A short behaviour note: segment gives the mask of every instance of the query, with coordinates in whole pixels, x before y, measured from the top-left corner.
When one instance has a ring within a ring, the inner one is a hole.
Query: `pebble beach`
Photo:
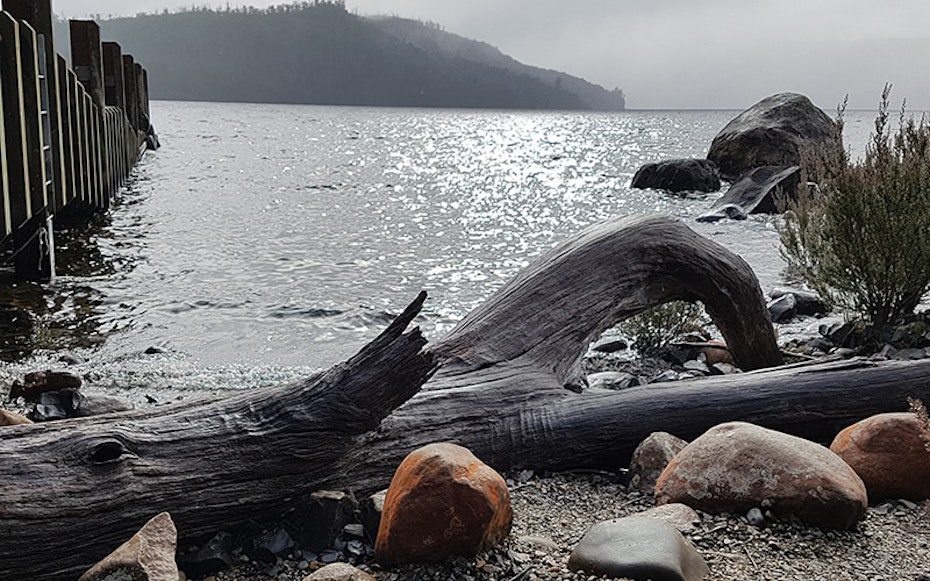
[[[851,531],[828,531],[806,526],[796,521],[767,522],[761,526],[750,525],[744,515],[701,515],[701,523],[684,532],[711,568],[707,581],[930,581],[930,505],[892,501],[870,507],[866,519]],[[460,558],[435,565],[406,566],[384,571],[369,557],[356,564],[380,581],[472,580],[477,581],[577,581],[601,578],[568,571],[567,561],[573,547],[594,522],[638,514],[654,506],[653,498],[635,492],[627,493],[617,475],[560,473],[541,477],[534,476],[519,484],[510,479],[514,516],[512,536],[504,545],[473,559]],[[240,567],[215,575],[215,581],[302,581],[316,565],[296,556],[270,566],[244,562]]]

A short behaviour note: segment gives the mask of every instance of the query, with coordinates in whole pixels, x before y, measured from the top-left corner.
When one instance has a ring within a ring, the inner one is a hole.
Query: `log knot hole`
[[[127,459],[136,457],[119,439],[111,438],[99,442],[92,446],[88,456],[88,460],[91,464],[98,465],[104,465],[117,463]]]

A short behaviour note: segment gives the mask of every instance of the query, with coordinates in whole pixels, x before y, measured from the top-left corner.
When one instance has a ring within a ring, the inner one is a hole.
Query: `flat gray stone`
[[[588,575],[629,578],[637,581],[649,579],[653,581],[699,581],[709,574],[708,566],[692,545],[671,525],[658,519],[640,516],[632,516],[598,523],[591,527],[573,551],[569,559],[568,566],[571,571],[583,570]]]
[[[620,390],[639,385],[640,382],[638,378],[628,373],[609,371],[593,373],[587,376],[587,380],[589,388],[596,388],[616,390]]]

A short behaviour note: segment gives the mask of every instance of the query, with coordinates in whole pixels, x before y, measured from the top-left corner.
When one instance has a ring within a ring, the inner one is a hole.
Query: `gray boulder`
[[[360,506],[351,491],[335,491],[319,490],[308,495],[304,494],[297,496],[295,508],[284,518],[284,527],[287,532],[299,545],[302,549],[317,552],[332,546],[336,538],[346,525],[353,521],[355,512]]]
[[[721,187],[720,177],[717,166],[712,162],[705,159],[675,159],[654,163],[646,164],[637,171],[632,180],[631,187],[641,189],[658,189],[676,193],[689,191],[708,192],[717,192]]]
[[[655,518],[640,516],[633,516],[597,523],[590,528],[573,551],[567,565],[572,572],[582,570],[588,575],[659,581],[699,581],[710,573],[707,565],[695,549],[674,526]]]
[[[794,515],[809,524],[825,528],[850,529],[865,517],[868,504],[865,486],[859,476],[837,455],[821,445],[793,436],[742,422],[731,422],[714,427],[692,442],[673,459],[657,481],[656,504],[683,503],[695,509],[713,513],[743,513],[765,502],[770,503],[772,512],[779,516]]]
[[[630,373],[606,371],[593,373],[587,376],[588,388],[597,389],[621,390],[640,385],[639,379]]]
[[[771,301],[766,305],[771,317],[772,322],[780,323],[789,321],[797,316],[797,302],[793,294],[785,294]]]
[[[830,312],[829,306],[816,293],[809,291],[797,289],[776,287],[770,294],[771,299],[778,299],[788,295],[792,296],[794,300],[797,315],[813,316],[823,314]]]
[[[722,176],[728,179],[735,179],[751,169],[764,166],[791,166],[800,164],[800,152],[803,147],[838,143],[838,129],[836,123],[823,111],[811,103],[807,97],[793,93],[781,93],[766,98],[742,113],[727,124],[714,139],[706,157],[716,163]]]
[[[653,432],[637,446],[633,453],[630,463],[630,489],[649,495],[654,494],[656,481],[672,459],[676,455],[687,446],[688,442],[666,432]]]

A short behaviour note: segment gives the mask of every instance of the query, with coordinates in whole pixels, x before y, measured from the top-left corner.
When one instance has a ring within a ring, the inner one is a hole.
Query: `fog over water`
[[[643,109],[744,108],[770,94],[785,91],[804,92],[818,105],[830,111],[849,93],[851,109],[875,109],[883,84],[893,82],[895,103],[905,98],[913,109],[930,109],[930,70],[925,63],[930,50],[930,4],[924,0],[826,0],[817,2],[761,0],[710,0],[702,2],[588,0],[580,2],[536,0],[437,2],[433,0],[347,0],[347,7],[362,14],[390,14],[432,21],[454,33],[488,42],[521,61],[585,77],[608,88],[621,87],[627,94],[629,107]],[[141,0],[127,3],[122,0],[59,0],[55,10],[70,17],[121,15],[190,7],[190,0]],[[245,5],[266,6],[283,2],[260,0],[245,2],[214,0],[194,4],[218,7]]]

